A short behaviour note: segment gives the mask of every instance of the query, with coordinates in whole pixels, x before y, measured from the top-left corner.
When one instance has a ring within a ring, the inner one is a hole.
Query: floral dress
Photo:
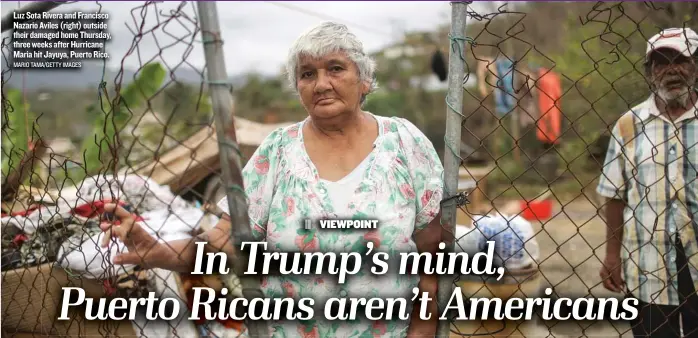
[[[366,242],[374,242],[374,251],[386,252],[394,260],[402,252],[418,251],[412,235],[428,225],[438,214],[443,193],[443,166],[431,143],[419,129],[405,119],[373,115],[377,120],[381,130],[362,173],[363,179],[349,198],[347,206],[335,206],[327,192],[326,181],[320,179],[316,168],[305,151],[302,133],[304,121],[273,131],[258,148],[243,170],[243,176],[253,234],[258,240],[267,242],[267,251],[292,252],[366,252]],[[371,258],[362,255],[364,267],[358,274],[348,276],[344,283],[338,284],[336,276],[304,275],[265,276],[262,280],[262,290],[266,296],[276,298],[311,298],[315,300],[314,318],[307,321],[282,321],[269,323],[272,337],[405,337],[410,322],[397,320],[373,321],[365,319],[332,321],[324,319],[323,310],[324,301],[332,297],[380,298],[405,297],[408,304],[407,314],[411,314],[412,289],[418,287],[419,275],[397,275],[397,265],[392,265],[386,274],[378,276],[370,274]],[[308,231],[304,227],[304,221],[335,218],[378,219],[378,227],[374,230],[323,230],[316,225]],[[227,210],[227,202],[225,198],[218,203],[222,210]],[[350,211],[351,215],[337,215],[337,210]]]

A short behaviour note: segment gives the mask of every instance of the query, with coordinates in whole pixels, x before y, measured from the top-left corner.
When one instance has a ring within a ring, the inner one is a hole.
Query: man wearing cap
[[[698,169],[698,116],[696,84],[698,77],[697,58],[698,36],[692,29],[672,28],[663,31],[649,39],[645,58],[645,72],[653,94],[645,101],[624,114],[615,125],[597,192],[608,199],[606,206],[607,235],[606,254],[600,274],[605,288],[639,300],[639,315],[631,324],[634,337],[682,337],[698,337],[698,240],[698,183],[696,176]]]

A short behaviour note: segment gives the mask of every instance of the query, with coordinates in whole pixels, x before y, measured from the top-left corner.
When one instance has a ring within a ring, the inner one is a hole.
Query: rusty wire
[[[57,214],[40,218],[47,234],[67,236],[77,244],[62,251],[63,256],[47,252],[49,237],[38,239],[38,232],[23,234],[6,242],[6,235],[11,233],[8,219],[22,220],[14,223],[19,233],[30,222],[20,216],[3,217],[3,253],[12,245],[11,241],[29,237],[30,245],[19,244],[21,250],[34,251],[38,259],[6,267],[3,255],[3,333],[30,332],[55,335],[148,336],[194,337],[203,335],[232,337],[245,334],[243,322],[192,322],[187,319],[193,286],[209,286],[219,289],[224,284],[232,290],[239,288],[234,277],[216,275],[204,278],[157,269],[127,269],[111,262],[116,243],[97,253],[99,224],[107,215],[101,214],[99,202],[120,201],[130,210],[140,215],[155,212],[162,215],[141,224],[160,236],[167,236],[168,227],[173,221],[187,227],[186,236],[195,236],[205,228],[213,226],[220,211],[215,208],[221,185],[214,125],[203,66],[192,59],[202,50],[201,34],[195,3],[166,3],[150,1],[131,4],[128,20],[109,20],[110,31],[127,31],[118,37],[122,39],[128,34],[130,41],[122,54],[110,56],[119,70],[111,73],[105,61],[91,64],[90,82],[97,82],[89,93],[73,93],[75,101],[85,103],[79,96],[90,95],[90,105],[74,108],[87,110],[97,122],[78,151],[68,156],[51,147],[44,115],[34,120],[33,142],[38,138],[47,141],[44,156],[30,156],[33,165],[23,185],[34,187],[34,195],[23,190],[3,202],[3,213],[26,209],[35,202],[37,192],[51,200],[46,208]],[[60,287],[78,286],[88,290],[87,298],[146,297],[148,292],[156,292],[156,297],[169,296],[180,300],[180,317],[169,321],[148,321],[141,318],[135,321],[89,321],[73,314],[70,321],[55,321],[62,293]],[[15,89],[24,95],[31,90],[23,87],[25,72],[11,67],[11,37],[2,39],[3,62],[2,85],[3,94]],[[16,129],[10,116],[17,108],[3,95],[3,142]],[[19,144],[12,147],[3,144],[3,158],[15,152],[18,157],[31,153]],[[96,163],[85,150],[91,141],[101,151]],[[17,172],[18,163],[9,163],[7,173]],[[53,119],[71,119],[70,112],[66,111]],[[248,157],[253,149],[246,145],[241,151]],[[111,128],[119,130],[112,138],[105,132]],[[73,214],[82,206],[84,218]],[[144,80],[139,77],[145,72],[154,78]],[[103,3],[97,2],[96,11],[101,11]],[[62,208],[51,210],[51,204],[57,204]],[[65,12],[64,6],[52,11]],[[154,83],[157,76],[162,77],[160,83]],[[147,95],[139,100],[132,97]]]
[[[464,40],[466,77],[477,71],[479,62],[494,66],[494,60],[509,60],[514,66],[512,97],[516,113],[502,116],[494,109],[494,91],[504,89],[496,77],[488,76],[484,96],[472,87],[463,88],[462,135],[473,151],[457,154],[462,163],[463,179],[471,175],[475,188],[468,188],[468,203],[461,207],[456,221],[460,225],[469,224],[474,216],[507,211],[511,201],[545,199],[554,202],[551,216],[530,221],[540,253],[531,269],[511,273],[515,282],[511,288],[465,275],[455,279],[453,284],[473,293],[517,295],[536,298],[544,287],[552,287],[555,297],[623,297],[603,290],[598,272],[604,259],[605,230],[604,202],[594,190],[602,173],[611,130],[620,116],[647,98],[650,92],[641,61],[647,39],[664,27],[695,27],[695,6],[666,3],[598,3],[533,4],[515,8],[511,4],[480,11],[471,5],[466,13],[469,25]],[[160,62],[166,75],[162,84],[137,107],[124,107],[128,128],[114,139],[91,137],[102,146],[101,169],[86,175],[85,153],[67,158],[48,147],[44,156],[29,157],[34,168],[43,167],[48,170],[32,169],[25,185],[38,187],[39,194],[71,208],[98,200],[115,199],[126,201],[135,212],[149,208],[147,202],[170,206],[179,202],[146,195],[159,187],[131,196],[121,178],[99,189],[93,187],[115,171],[141,178],[171,175],[162,186],[169,186],[173,195],[215,204],[222,189],[217,161],[207,161],[196,157],[208,140],[215,140],[214,124],[207,106],[205,72],[192,61],[194,53],[199,53],[202,42],[194,4],[183,2],[169,7],[159,2],[135,3],[126,22],[110,22],[110,26],[126,27],[132,40],[124,54],[112,56],[118,60],[118,72],[99,74],[90,93],[95,113],[104,118],[104,130],[113,122],[113,111],[123,98],[118,93],[136,80],[144,65]],[[95,256],[102,274],[88,278],[69,268],[48,261],[32,262],[33,267],[5,268],[6,234],[12,234],[7,243],[24,240],[20,234],[11,232],[3,225],[3,333],[27,332],[76,335],[78,331],[95,335],[132,335],[136,329],[148,330],[128,322],[91,322],[78,318],[67,323],[51,320],[61,296],[59,286],[82,286],[101,296],[115,295],[134,296],[154,287],[140,284],[145,272],[127,273],[109,261],[109,252]],[[538,319],[533,322],[451,323],[451,333],[457,336],[616,336],[630,333],[630,326],[624,322],[556,322]],[[558,74],[561,82],[560,109],[562,122],[559,141],[553,146],[543,150],[536,139],[538,117],[521,104],[538,83],[529,75],[532,64]],[[4,137],[18,130],[10,117],[16,110],[8,98],[10,77],[20,84],[24,73],[10,68],[10,38],[3,38],[2,107],[3,157],[21,158],[29,151]],[[177,76],[185,70],[196,74],[193,106],[167,89],[186,82]],[[177,281],[182,275],[159,271],[158,276],[150,276],[151,283],[169,278],[165,290],[177,292],[186,303],[182,288],[207,281]],[[46,138],[45,115],[39,110],[25,132],[38,147]],[[24,191],[8,201],[3,198],[3,209],[25,210],[35,203]],[[162,159],[175,148],[180,150],[185,167],[170,167]],[[86,221],[67,218],[81,227],[73,236],[87,244],[95,234],[84,230]],[[525,129],[511,127],[510,116],[529,117],[534,121]],[[167,331],[174,336],[188,337],[179,326],[187,320],[166,323]],[[548,10],[550,22],[536,21],[532,10]],[[207,209],[200,220],[187,220],[191,227],[200,227],[212,215]],[[154,141],[145,137],[138,128],[147,126],[158,134]],[[91,193],[71,199],[71,186]],[[570,58],[559,51],[573,53],[580,65],[563,64]],[[169,101],[169,107],[150,117],[144,112],[154,111]],[[567,17],[566,7],[584,15]],[[8,172],[17,172],[20,163],[10,163]],[[196,120],[182,111],[182,107],[195,111]],[[440,44],[449,49],[451,42],[446,36]],[[45,254],[42,242],[31,247]],[[575,40],[565,40],[563,33],[574,34]],[[485,166],[470,163],[479,157]],[[254,149],[241,149],[248,157]],[[510,145],[493,144],[508,139]],[[154,49],[144,42],[152,38]],[[166,207],[168,214],[183,220]],[[696,145],[683,145],[695,152]],[[138,71],[129,75],[134,63]]]
[[[535,234],[512,239],[519,251],[529,255],[539,254],[529,267],[508,270],[509,283],[472,276],[458,276],[454,281],[467,297],[543,297],[545,287],[553,288],[552,298],[609,297],[622,299],[624,295],[604,290],[599,273],[605,257],[606,227],[605,209],[607,201],[595,191],[606,162],[606,151],[613,137],[611,132],[620,117],[647,99],[652,92],[643,65],[647,40],[663,28],[695,26],[695,6],[682,7],[677,3],[657,4],[653,3],[600,2],[581,4],[565,4],[539,3],[517,6],[511,3],[492,9],[476,11],[471,5],[467,15],[470,26],[467,31],[466,68],[475,73],[479,65],[485,68],[484,93],[477,87],[465,88],[462,125],[464,137],[473,149],[469,154],[462,153],[461,179],[472,181],[473,188],[467,188],[469,202],[459,209],[458,226],[470,225],[477,216],[503,214],[528,218]],[[575,336],[586,337],[631,335],[632,324],[622,321],[591,321],[585,322],[544,320],[538,313],[532,321],[485,321],[451,322],[451,333],[457,336]],[[544,73],[555,73],[560,79],[561,91],[555,99],[560,111],[561,123],[555,144],[545,148],[536,133],[541,130],[543,112],[531,110],[530,99],[545,94],[537,77]],[[552,212],[541,217],[517,203],[552,201]],[[494,68],[504,60],[511,62],[511,90],[504,86],[504,76]],[[510,96],[513,107],[509,112],[496,111],[495,95]],[[683,144],[685,148],[694,150],[685,154],[688,171],[695,170],[695,144]],[[642,267],[641,263],[628,258],[625,267]],[[548,14],[549,22],[540,22],[539,9]],[[517,120],[524,117],[531,119],[525,127]],[[668,181],[668,177],[657,177],[659,185]],[[575,65],[565,53],[577,56]],[[533,242],[537,248],[535,253],[529,251]],[[664,211],[659,210],[658,217],[664,217]],[[566,10],[579,16],[565,15]],[[638,211],[631,205],[631,214]],[[636,294],[638,289],[626,291]],[[680,202],[689,205],[695,201]]]

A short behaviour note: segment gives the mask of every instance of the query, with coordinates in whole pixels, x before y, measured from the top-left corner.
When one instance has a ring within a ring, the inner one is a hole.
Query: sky
[[[225,61],[228,74],[240,74],[254,72],[270,75],[277,74],[283,65],[289,48],[300,34],[323,21],[335,21],[346,24],[364,43],[364,48],[370,53],[398,40],[402,32],[420,30],[434,30],[437,26],[450,23],[451,5],[447,1],[416,2],[409,1],[401,2],[287,2],[258,1],[254,2],[216,2],[224,46]],[[151,4],[144,10],[144,1],[124,2],[93,1],[65,4],[52,11],[68,12],[78,10],[96,12],[101,7],[101,11],[110,15],[108,26],[113,38],[107,49],[111,56],[109,66],[117,66],[122,63],[129,68],[136,68],[155,56],[172,67],[187,61],[183,67],[201,67],[205,62],[199,35],[193,44],[191,31],[195,25],[183,17],[171,20],[166,24],[155,29],[155,34],[145,34],[140,41],[134,43],[136,27],[144,26],[142,31],[147,32],[160,22],[164,22],[171,11],[180,6],[181,2],[170,2]],[[28,1],[3,1],[0,6],[3,15],[29,3]],[[190,18],[195,17],[196,3],[188,2],[183,9]],[[133,51],[126,56],[128,50]]]

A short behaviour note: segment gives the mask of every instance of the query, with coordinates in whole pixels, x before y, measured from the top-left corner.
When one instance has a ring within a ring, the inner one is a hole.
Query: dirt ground
[[[585,199],[579,199],[564,205],[556,205],[552,218],[542,223],[534,222],[537,233],[536,237],[540,250],[539,266],[540,274],[538,281],[541,290],[550,286],[558,296],[571,298],[590,297],[615,297],[620,299],[621,295],[610,292],[602,287],[599,272],[605,249],[605,224],[597,214],[596,207]],[[484,337],[632,337],[629,324],[625,322],[598,321],[581,323],[573,321],[556,322],[543,322],[539,319],[526,322],[507,322],[503,329],[503,323],[494,321],[483,324],[479,322],[460,323],[452,326],[452,331],[460,331],[460,334],[452,333],[451,337],[469,337],[475,334]]]

